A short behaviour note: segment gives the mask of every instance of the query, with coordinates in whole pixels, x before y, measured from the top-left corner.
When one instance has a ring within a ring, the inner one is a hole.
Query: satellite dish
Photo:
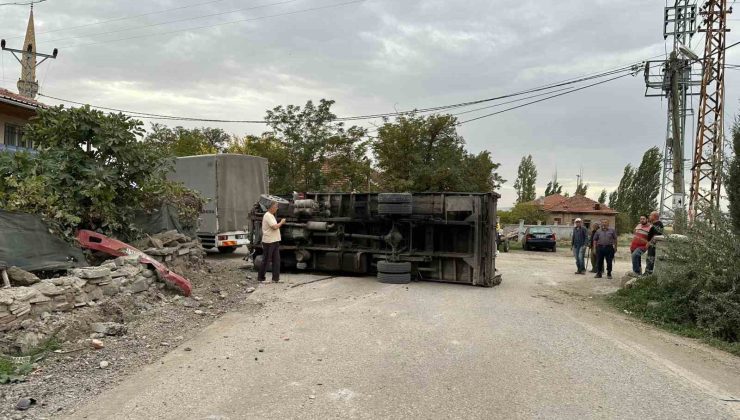
[[[684,56],[692,60],[696,61],[700,60],[700,57],[695,53],[683,44],[679,44],[678,47],[679,52]]]

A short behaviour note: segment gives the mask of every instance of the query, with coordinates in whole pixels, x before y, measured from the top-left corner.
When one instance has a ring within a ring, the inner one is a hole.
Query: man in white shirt
[[[272,282],[279,282],[280,272],[280,252],[279,247],[281,239],[280,228],[287,222],[284,218],[278,223],[275,216],[278,210],[278,202],[272,202],[268,210],[263,217],[262,226],[262,238],[263,258],[262,263],[259,269],[258,281],[263,283],[266,279],[266,270],[268,265],[272,264]]]

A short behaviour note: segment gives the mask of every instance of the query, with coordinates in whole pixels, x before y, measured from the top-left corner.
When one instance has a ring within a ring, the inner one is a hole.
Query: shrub
[[[32,155],[25,153],[0,153],[0,207],[11,210],[35,213],[43,217],[53,230],[70,240],[77,229],[84,228],[130,240],[137,236],[132,223],[136,211],[158,208],[163,204],[173,204],[182,210],[183,214],[192,219],[201,201],[192,193],[166,180],[165,176],[172,168],[173,158],[149,143],[141,142],[142,123],[122,114],[107,114],[87,107],[68,109],[61,107],[39,110],[38,117],[25,128],[25,136],[37,147],[38,153]]]

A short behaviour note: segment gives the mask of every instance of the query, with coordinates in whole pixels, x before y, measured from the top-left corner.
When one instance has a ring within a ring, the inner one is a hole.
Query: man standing
[[[273,201],[270,205],[270,207],[263,217],[262,224],[262,237],[263,259],[262,263],[259,269],[258,278],[259,283],[266,280],[266,272],[268,265],[272,264],[272,281],[276,283],[279,282],[280,272],[280,252],[279,247],[281,239],[280,228],[287,222],[284,218],[278,223],[275,216],[278,210],[278,203]]]
[[[598,222],[594,222],[591,226],[591,233],[589,238],[588,245],[590,250],[589,255],[590,253],[591,264],[592,268],[590,272],[594,273],[598,272],[597,268],[598,264],[597,255],[597,249],[593,246],[595,233],[600,229],[600,225]]]
[[[651,225],[647,240],[649,241],[648,252],[648,257],[647,257],[645,274],[647,275],[652,274],[654,268],[656,253],[656,249],[655,236],[662,236],[664,232],[664,225],[660,220],[660,216],[659,212],[655,211],[650,214],[649,219]]]
[[[604,260],[606,260],[607,278],[611,280],[612,276],[613,259],[617,246],[617,238],[616,231],[609,227],[609,222],[605,218],[601,223],[601,227],[595,234],[592,246],[594,246],[597,250],[598,269],[595,278],[601,278],[604,271]]]
[[[576,262],[577,270],[575,274],[585,274],[586,271],[585,266],[584,257],[588,239],[588,233],[586,228],[582,226],[582,220],[578,217],[575,221],[575,225],[572,235],[571,248],[574,254]]]
[[[648,222],[648,217],[645,215],[641,215],[639,224],[635,227],[633,239],[630,246],[631,257],[632,261],[633,273],[639,276],[642,274],[642,255],[647,251],[649,239],[648,238],[651,226]]]

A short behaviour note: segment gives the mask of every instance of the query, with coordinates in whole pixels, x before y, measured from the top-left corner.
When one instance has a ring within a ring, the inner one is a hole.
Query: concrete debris
[[[21,398],[16,405],[16,410],[23,411],[27,410],[32,406],[36,404],[36,400],[33,398]]]
[[[98,339],[93,339],[92,338],[91,343],[92,348],[97,350],[101,349],[105,347],[103,341],[102,341]]]
[[[165,263],[172,269],[187,267],[198,267],[203,265],[206,253],[197,239],[191,238],[174,230],[148,236],[146,241],[142,245],[141,249],[148,255],[157,260]]]
[[[101,361],[99,365],[100,370],[101,369],[105,369],[109,367],[110,365],[111,364],[107,361]]]
[[[87,267],[70,270],[67,276],[41,280],[29,273],[23,274],[29,284],[34,277],[36,281],[29,287],[23,286],[0,290],[0,333],[20,328],[23,321],[30,318],[39,318],[45,313],[64,312],[83,307],[95,306],[107,298],[123,293],[136,294],[151,290],[158,290],[159,285],[164,285],[152,270],[138,262],[138,257],[121,257],[108,261],[98,267]],[[107,335],[119,335],[106,332],[101,332]]]
[[[39,282],[40,280],[37,276],[31,273],[14,266],[7,268],[7,273],[12,286],[30,286],[34,284]]]
[[[248,287],[246,290],[247,293],[253,293],[256,289],[253,287]]]

